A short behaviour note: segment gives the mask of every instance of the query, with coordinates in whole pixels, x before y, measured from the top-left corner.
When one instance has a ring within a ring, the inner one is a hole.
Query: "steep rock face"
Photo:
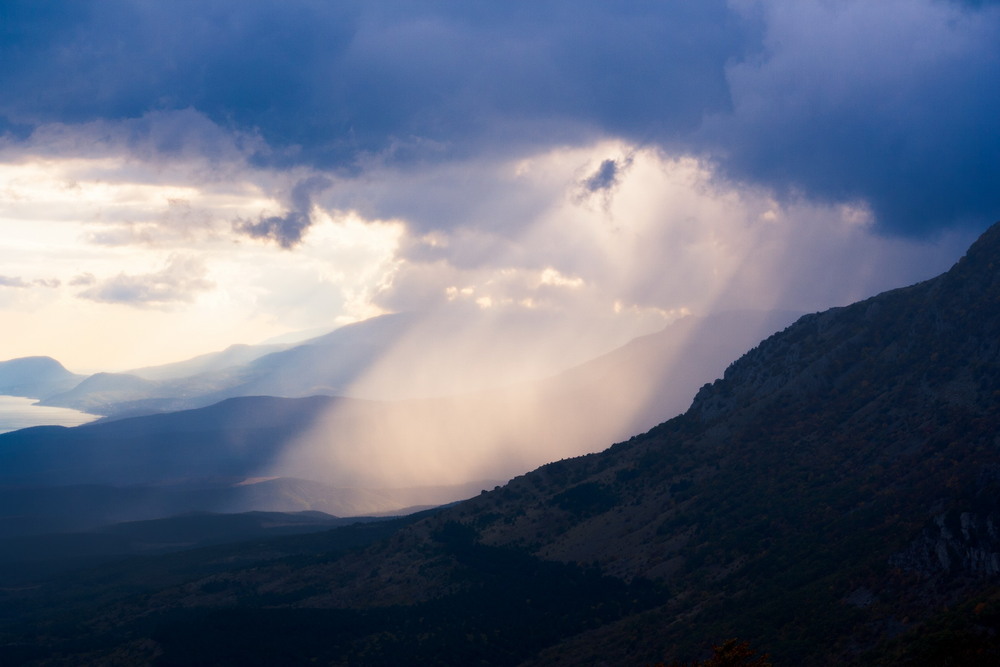
[[[937,581],[957,577],[986,581],[997,579],[1000,574],[1000,466],[988,465],[983,467],[975,486],[964,488],[962,500],[945,510],[943,501],[938,501],[931,511],[931,516],[918,536],[904,549],[890,558],[890,564],[905,571],[918,574],[924,581]]]
[[[731,407],[744,407],[771,396],[804,403],[816,398],[829,400],[831,392],[844,392],[866,382],[882,391],[893,389],[897,380],[907,380],[926,398],[977,410],[995,408],[1000,379],[994,372],[1000,361],[1000,227],[990,228],[950,271],[933,280],[880,295],[855,304],[802,318],[793,329],[769,339],[730,367],[724,378],[696,399],[693,411],[703,414],[707,406],[725,397]]]
[[[895,566],[929,577],[944,573],[950,575],[961,574],[984,578],[993,578],[1000,574],[1000,513],[982,514],[952,510],[935,516],[925,532],[907,549],[889,560]]]

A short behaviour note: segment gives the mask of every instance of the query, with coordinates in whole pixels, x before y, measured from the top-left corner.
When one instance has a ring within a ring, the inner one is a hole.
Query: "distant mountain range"
[[[0,393],[41,399],[40,405],[64,407],[116,418],[204,407],[228,398],[262,395],[293,398],[320,395],[392,400],[467,395],[507,386],[520,386],[583,364],[615,381],[637,388],[657,373],[623,376],[624,370],[638,371],[637,354],[671,377],[660,385],[685,394],[667,407],[675,413],[686,408],[691,384],[709,380],[721,373],[725,360],[741,353],[761,337],[793,321],[793,314],[743,312],[682,319],[659,333],[630,344],[596,364],[585,362],[608,335],[569,331],[565,335],[583,340],[561,352],[532,339],[537,327],[555,323],[503,321],[494,332],[478,314],[468,319],[403,313],[372,318],[295,345],[232,346],[226,350],[175,363],[120,373],[98,373],[87,377],[70,373],[52,358],[36,357],[0,362]],[[571,373],[577,381],[593,384],[582,369]],[[659,405],[652,409],[662,418]]]
[[[547,380],[450,397],[399,401],[365,401],[341,397],[317,396],[295,399],[263,396],[231,398],[203,408],[106,421],[75,428],[39,427],[0,435],[0,484],[37,486],[101,484],[110,485],[201,483],[257,477],[307,478],[336,487],[358,486],[373,489],[460,485],[483,479],[506,479],[551,460],[597,450],[682,411],[690,402],[694,388],[719,376],[729,360],[794,317],[788,313],[739,312],[685,320]],[[332,356],[324,369],[318,358],[330,354],[329,336],[322,341],[266,355],[239,371],[272,369],[253,385],[292,392],[292,378],[306,375],[300,388],[309,386],[340,357]],[[106,405],[163,385],[133,375],[98,374],[89,377],[61,397],[81,396]],[[351,356],[339,365],[341,371],[352,363],[362,367],[389,342],[366,337],[366,327],[355,327],[349,333],[365,343],[351,342],[344,332],[336,340]],[[204,395],[184,402],[208,400]],[[190,508],[213,510],[216,505]],[[385,505],[367,512],[391,509]]]
[[[203,374],[220,372],[228,368],[249,364],[264,356],[293,347],[289,344],[271,344],[255,345],[235,344],[222,351],[198,356],[188,360],[161,365],[135,369],[124,373],[151,381],[163,381],[178,380]]]
[[[241,512],[254,510],[287,511],[318,510],[338,516],[370,515],[443,504],[471,496],[494,482],[471,481],[466,484],[387,488],[260,475],[268,472],[285,449],[338,402],[357,404],[353,409],[363,411],[368,406],[363,402],[325,397],[298,399],[258,397],[227,400],[206,408],[88,425],[84,428],[34,427],[0,435],[0,536],[72,531],[92,528],[116,522],[161,518],[194,511]]]
[[[657,423],[663,415],[680,412],[690,401],[693,387],[720,375],[726,361],[792,318],[790,314],[745,312],[687,319],[550,379],[452,397],[398,401],[369,401],[329,396],[294,398],[255,396],[229,398],[205,407],[93,423],[81,428],[37,427],[0,435],[0,538],[96,529],[116,522],[157,519],[195,511],[221,512],[318,510],[337,516],[364,516],[443,504],[466,498],[547,461],[591,451]],[[154,380],[259,354],[247,364],[195,375],[201,387],[219,386],[205,377],[244,378],[241,386],[298,393],[322,380],[360,376],[413,323],[407,315],[347,327],[304,344],[276,351],[231,351],[137,374],[72,375],[51,359],[33,358],[5,363],[10,388],[27,388],[34,372],[36,395],[62,390],[57,401],[97,410],[97,406],[158,407],[203,403],[225,392],[184,399],[131,399],[181,385],[196,386],[193,378]]]
[[[994,665],[1000,660],[1000,291],[1000,222],[949,272],[932,280],[804,318],[764,341],[727,368],[723,377],[701,388],[688,411],[603,452],[549,463],[507,484],[368,540],[355,528],[273,542],[271,562],[258,555],[241,562],[231,559],[247,547],[189,553],[183,570],[174,557],[131,562],[5,597],[5,607],[20,615],[0,624],[0,656],[29,656],[38,662],[111,661],[125,657],[139,663],[426,664],[551,665],[649,664],[698,658],[729,637],[740,637],[781,665]]]
[[[84,380],[86,376],[71,373],[57,361],[48,357],[27,357],[0,362],[0,394],[33,398],[41,398],[68,391]]]
[[[298,345],[233,346],[222,352],[163,366],[145,368],[126,373],[98,373],[68,388],[45,395],[40,404],[72,408],[95,414],[120,417],[204,407],[232,397],[251,396],[305,397],[316,395],[344,395],[352,383],[383,354],[407,329],[413,317],[406,315],[389,315],[346,326]]]

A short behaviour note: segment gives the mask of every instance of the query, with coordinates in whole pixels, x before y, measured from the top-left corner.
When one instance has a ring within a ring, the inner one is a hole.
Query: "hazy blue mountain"
[[[72,428],[56,427],[35,427],[0,435],[0,484],[35,485],[82,484],[138,484],[175,482],[216,478],[244,478],[262,475],[287,441],[309,428],[315,418],[336,399],[321,397],[300,400],[257,397],[230,400],[202,409],[127,419]]]
[[[267,397],[233,398],[207,408],[119,420],[76,427],[34,427],[0,435],[0,536],[81,530],[120,521],[160,518],[191,511],[244,512],[253,510],[284,511],[318,510],[343,517],[394,512],[404,508],[438,505],[468,497],[496,482],[470,482],[464,485],[431,484],[419,486],[363,486],[349,474],[334,475],[322,469],[313,471],[314,480],[274,476],[275,464],[290,446],[336,405],[349,404],[352,416],[383,408],[372,403],[329,397],[290,399]],[[351,441],[338,441],[331,446],[355,446]],[[324,482],[324,478],[338,478],[339,484]]]
[[[164,384],[159,393],[183,396],[196,393],[209,395],[197,400],[211,402],[241,395],[266,395],[297,397],[321,394],[331,395],[342,394],[348,385],[386,351],[412,322],[413,316],[408,314],[391,314],[344,326],[295,344],[248,345],[234,345],[221,352],[203,355],[187,361],[135,370],[132,374],[154,380],[171,380]]]
[[[70,661],[83,655],[110,658],[131,650],[171,665],[209,656],[216,663],[248,655],[263,663],[564,665],[641,664],[693,659],[729,637],[741,637],[786,665],[994,665],[1000,656],[1000,431],[1000,222],[947,273],[935,279],[801,319],[765,340],[728,367],[722,379],[703,386],[687,412],[600,453],[552,462],[505,485],[410,524],[359,551],[333,547],[339,530],[287,544],[287,559],[223,566],[216,551],[185,577],[169,578],[173,561],[143,562],[148,586],[137,598],[124,571],[34,590],[16,608],[37,614],[24,632],[8,621],[7,647],[33,646],[39,659]],[[75,604],[75,613],[38,635],[38,622]],[[80,606],[100,580],[100,602]]]
[[[160,393],[160,386],[155,382],[130,374],[100,372],[87,377],[67,391],[46,396],[40,403],[46,405],[72,408],[93,414],[103,415],[111,411],[122,397],[127,396],[132,400],[153,397]]]
[[[324,398],[285,399],[241,398],[211,407],[90,425],[83,429],[35,429],[0,437],[0,483],[34,484],[142,484],[238,477],[271,476],[306,478],[335,486],[387,487],[457,485],[485,478],[504,480],[551,460],[594,451],[681,412],[689,405],[696,387],[719,376],[729,360],[794,317],[786,313],[740,312],[685,320],[548,380],[453,397],[385,402]],[[319,368],[316,356],[331,345],[357,350],[362,344],[341,332],[314,343],[263,357],[250,366],[272,369],[260,377],[289,378],[309,367]],[[96,411],[119,386],[132,392],[155,391],[161,386],[132,376],[98,374],[80,385]],[[348,327],[374,354],[385,345],[367,336],[368,328]],[[134,401],[134,410],[147,403]],[[257,509],[286,509],[259,505]]]
[[[0,362],[0,394],[33,398],[40,398],[67,391],[81,382],[85,376],[72,373],[55,360],[48,357],[39,356],[14,359]]]
[[[454,421],[457,414],[483,422],[497,422],[499,412],[518,415],[520,426],[511,436],[521,441],[536,440],[538,432],[556,429],[560,438],[576,442],[560,455],[580,454],[647,428],[689,406],[694,387],[720,376],[727,362],[766,335],[794,320],[793,314],[744,311],[685,318],[661,330],[543,381],[528,373],[530,365],[512,370],[520,358],[540,354],[531,347],[530,333],[539,322],[509,322],[488,336],[477,329],[472,342],[464,337],[461,320],[444,319],[430,321],[417,314],[388,315],[350,325],[295,346],[262,355],[262,348],[235,347],[217,354],[130,374],[97,373],[68,391],[46,397],[41,403],[119,418],[204,407],[231,397],[267,395],[282,397],[353,396],[384,400],[445,395],[426,404],[452,432],[465,426]],[[551,424],[552,415],[568,415],[574,406],[591,410],[591,424],[585,429]],[[545,461],[544,457],[515,462],[506,472],[515,474]],[[359,415],[351,415],[352,431],[376,432]],[[182,377],[176,375],[198,368],[203,372]],[[439,439],[452,436],[427,433],[426,438]],[[485,441],[476,446],[489,449],[496,446]],[[404,416],[379,423],[398,423]],[[491,433],[480,429],[480,438]]]
[[[394,314],[381,316],[339,328],[334,331],[291,348],[264,356],[246,365],[238,374],[238,383],[223,390],[226,395],[267,395],[296,397],[316,395],[344,395],[354,381],[385,353],[388,348],[402,336],[413,323],[415,316],[408,314]]]
[[[127,371],[127,374],[154,381],[176,380],[206,373],[217,372],[235,366],[247,364],[263,356],[288,348],[289,344],[267,344],[257,345],[235,344],[222,351],[197,356],[187,360],[161,365],[144,367]]]
[[[175,364],[138,370],[135,374],[96,374],[70,391],[46,397],[43,403],[119,417],[204,407],[231,397],[269,395],[283,397],[329,396],[342,394],[354,379],[379,358],[408,325],[409,315],[386,315],[339,328],[332,332],[287,349],[283,345],[262,355],[260,346],[249,349],[235,346],[226,351]],[[187,369],[200,371],[191,375],[181,375]]]

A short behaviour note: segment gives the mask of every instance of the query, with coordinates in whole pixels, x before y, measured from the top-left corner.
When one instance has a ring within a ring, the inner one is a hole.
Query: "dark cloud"
[[[617,186],[623,173],[632,164],[633,156],[629,156],[618,160],[609,158],[602,161],[596,171],[582,181],[580,185],[586,193],[609,193]]]
[[[0,115],[0,137],[10,137],[16,140],[26,140],[32,133],[33,127],[29,124],[19,124],[10,122],[6,117]]]
[[[261,133],[274,150],[257,154],[259,161],[351,167],[360,155],[387,154],[395,160],[424,159],[442,150],[451,155],[514,141],[519,145],[580,135],[580,126],[646,135],[671,126],[696,127],[704,111],[722,109],[728,104],[723,65],[745,38],[722,0],[677,4],[666,10],[660,2],[636,2],[611,6],[597,0],[535,3],[514,9],[503,4],[415,2],[199,2],[180,0],[168,4],[80,0],[68,11],[58,3],[12,2],[4,4],[4,34],[0,46],[0,83],[6,91],[0,109],[13,123],[82,122],[105,118],[132,119],[153,110],[196,109],[221,125]]]
[[[982,227],[1000,217],[1000,124],[1000,87],[988,82],[1000,82],[1000,10],[973,11],[942,3],[891,2],[881,3],[764,3],[766,31],[762,53],[731,65],[729,74],[734,110],[711,117],[699,133],[703,145],[712,147],[720,167],[734,178],[774,187],[781,195],[803,195],[831,202],[856,200],[868,202],[882,231],[917,235],[954,224]]]
[[[283,248],[292,248],[300,242],[303,234],[312,223],[312,199],[315,194],[331,186],[333,182],[328,178],[321,176],[314,176],[300,182],[292,189],[290,200],[290,210],[283,216],[262,216],[257,222],[239,221],[234,226],[236,230],[254,238],[260,238],[274,240]]]
[[[618,165],[616,161],[611,159],[605,159],[600,165],[597,171],[592,175],[583,181],[582,185],[587,191],[592,193],[611,189],[617,183],[618,171]]]
[[[915,234],[958,223],[987,224],[1000,212],[1000,85],[1000,10],[995,3],[933,1],[802,3],[705,1],[696,3],[561,1],[531,3],[315,2],[310,0],[141,3],[118,0],[63,2],[10,0],[0,6],[0,130],[13,142],[43,123],[128,122],[153,149],[170,153],[194,141],[207,153],[229,150],[188,130],[154,133],[135,119],[164,119],[181,110],[243,137],[260,137],[244,145],[257,165],[302,165],[356,175],[373,163],[416,169],[427,163],[512,154],[609,136],[711,159],[725,176],[773,188],[780,196],[805,196],[822,201],[866,200],[874,208],[881,230]],[[287,215],[248,223],[243,231],[294,246],[309,223],[307,209],[292,205]]]
[[[175,256],[170,258],[165,268],[159,272],[136,275],[122,273],[115,277],[102,282],[92,281],[93,277],[88,274],[74,279],[71,284],[78,285],[85,285],[92,282],[92,286],[78,293],[77,297],[98,302],[123,304],[141,307],[163,307],[180,302],[191,302],[198,293],[211,289],[214,285],[205,278],[207,271],[203,263],[198,259]]]

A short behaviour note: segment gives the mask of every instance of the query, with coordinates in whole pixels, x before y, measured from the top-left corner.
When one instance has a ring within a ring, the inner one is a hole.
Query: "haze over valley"
[[[424,337],[421,356],[410,364],[397,354],[399,382],[385,384],[387,393],[356,399],[352,387],[378,387],[370,378],[387,375],[384,349],[421,323],[413,316],[383,316],[275,352],[267,348],[245,364],[164,380],[149,380],[133,374],[99,374],[79,379],[46,358],[24,359],[0,364],[0,380],[17,392],[16,378],[32,366],[49,371],[32,386],[22,387],[48,405],[70,406],[110,416],[80,429],[41,429],[1,436],[3,465],[0,481],[8,484],[42,486],[77,484],[136,485],[244,483],[244,479],[296,478],[340,488],[390,489],[453,486],[456,494],[469,493],[468,484],[502,481],[549,461],[596,451],[685,410],[696,388],[722,374],[727,362],[764,337],[794,320],[795,314],[744,311],[703,318],[690,317],[587,362],[548,377],[512,382],[508,375],[485,384],[482,369],[465,363],[451,371],[449,381],[479,387],[464,393],[439,395],[441,372],[428,374],[428,359],[442,360],[460,341],[453,336]],[[303,496],[298,509],[331,509],[328,490],[322,498]],[[405,504],[366,506],[369,512],[404,508]],[[257,505],[250,509],[289,509],[280,499],[275,506]],[[218,357],[205,357],[199,363],[210,368]],[[463,496],[436,495],[435,500],[456,500]],[[71,380],[80,383],[66,392]]]

